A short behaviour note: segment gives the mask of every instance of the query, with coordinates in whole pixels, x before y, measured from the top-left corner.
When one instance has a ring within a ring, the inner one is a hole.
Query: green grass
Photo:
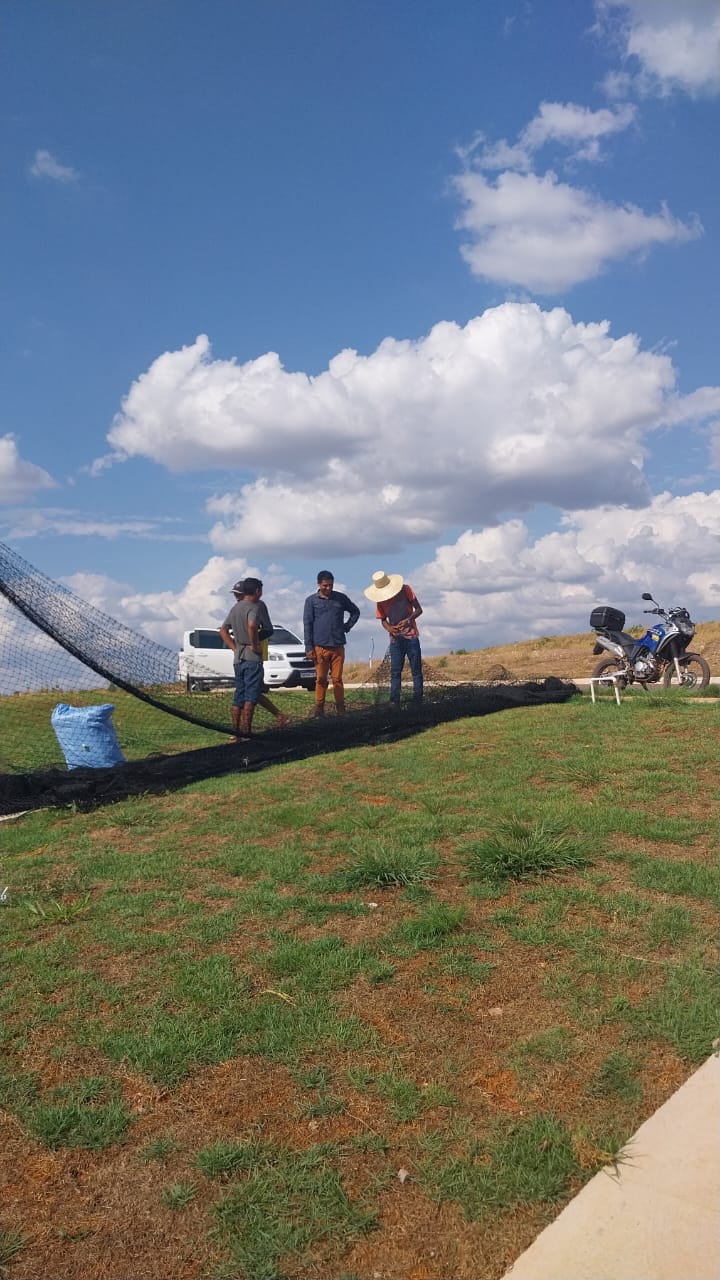
[[[572,1059],[577,1050],[572,1032],[565,1026],[550,1027],[536,1035],[516,1043],[511,1052],[511,1059],[521,1070],[531,1062],[549,1063],[563,1063]]]
[[[621,1051],[612,1051],[603,1061],[589,1082],[588,1092],[591,1097],[600,1098],[610,1098],[615,1097],[628,1102],[636,1101],[641,1095],[642,1090],[637,1078],[638,1072],[638,1064],[632,1056]]]
[[[693,933],[693,918],[691,913],[684,905],[673,903],[658,907],[652,914],[645,927],[645,932],[650,945],[657,948],[666,944],[674,946],[685,941]]]
[[[492,835],[464,848],[464,862],[468,873],[476,878],[494,880],[520,880],[585,865],[589,860],[579,840],[567,831],[546,820],[530,822],[519,817],[498,820]]]
[[[387,1102],[392,1117],[400,1123],[407,1123],[413,1121],[425,1111],[438,1107],[452,1107],[457,1101],[451,1090],[441,1083],[431,1082],[420,1085],[406,1077],[392,1073],[381,1073],[377,1078],[376,1085],[378,1092]]]
[[[177,1148],[177,1143],[174,1137],[169,1134],[151,1141],[144,1147],[140,1153],[140,1157],[144,1162],[157,1161],[165,1161]]]
[[[233,1265],[253,1280],[281,1280],[281,1258],[287,1255],[302,1255],[318,1241],[330,1239],[339,1244],[373,1228],[376,1215],[360,1201],[353,1201],[345,1189],[331,1150],[318,1146],[301,1151],[260,1143],[254,1147],[252,1165],[234,1170],[235,1178],[215,1206],[218,1236],[227,1249]]]
[[[215,1179],[224,1179],[236,1172],[252,1169],[258,1157],[258,1145],[255,1141],[239,1142],[221,1141],[198,1152],[196,1159],[197,1166],[207,1177]]]
[[[391,976],[393,971],[376,959],[370,948],[361,944],[349,946],[340,938],[329,934],[308,943],[281,935],[275,936],[273,950],[257,956],[267,968],[271,978],[282,980],[287,990],[307,992],[330,992],[348,985],[354,981],[358,974],[363,973],[373,982]]]
[[[9,1274],[10,1265],[24,1247],[25,1239],[22,1234],[14,1230],[0,1227],[0,1277],[4,1277]]]
[[[132,1118],[115,1082],[100,1078],[77,1079],[72,1085],[59,1086],[45,1094],[41,1093],[37,1082],[30,1076],[5,1073],[0,1078],[0,1099],[16,1116],[33,1136],[50,1149],[75,1148],[98,1151],[124,1141],[128,1133]]]
[[[720,1030],[720,992],[714,911],[720,903],[720,797],[701,781],[715,770],[714,741],[688,701],[671,697],[648,712],[642,699],[593,708],[587,699],[456,722],[403,741],[205,782],[166,796],[135,799],[89,813],[60,810],[31,814],[3,829],[0,880],[10,888],[0,912],[4,948],[0,1011],[0,1100],[28,1151],[78,1151],[94,1213],[141,1176],[151,1215],[205,1275],[247,1280],[323,1272],[352,1276],[351,1250],[368,1230],[399,1218],[408,1193],[437,1228],[439,1257],[453,1248],[435,1206],[452,1206],[452,1232],[481,1220],[489,1270],[500,1275],[508,1259],[493,1247],[518,1209],[532,1231],[622,1143],[664,1095],[668,1059],[679,1076],[707,1057]],[[52,1262],[28,1210],[10,1224],[27,1273],[52,1274]],[[49,1238],[81,1241],[85,1227],[67,1219],[60,1194],[48,1208]],[[674,745],[671,769],[660,751],[647,756],[647,734]],[[414,1267],[411,1243],[393,1264],[404,1275]],[[154,1247],[138,1218],[137,1255]],[[17,1176],[33,1177],[29,1155],[21,1155]],[[144,712],[133,710],[140,744]]]
[[[162,1201],[165,1207],[173,1211],[178,1211],[184,1209],[194,1198],[196,1194],[197,1188],[194,1183],[176,1183],[164,1189],[162,1196]]]
[[[653,856],[637,855],[630,859],[634,883],[641,888],[655,890],[662,893],[708,900],[715,906],[720,906],[720,862],[716,851],[714,865],[676,861]]]
[[[381,845],[357,854],[347,867],[341,880],[348,889],[367,887],[388,888],[412,885],[432,880],[436,877],[439,863],[437,855],[432,849],[404,845],[396,848]]]
[[[215,745],[222,740],[218,734],[158,711],[117,689],[105,690],[74,690],[68,694],[57,691],[3,697],[3,729],[0,768],[9,767],[16,770],[64,766],[62,754],[50,723],[51,711],[59,701],[68,701],[75,706],[88,706],[109,703],[114,704],[113,722],[126,759],[142,758],[150,753],[183,750],[205,745]],[[231,694],[213,698],[189,697],[179,690],[174,696],[164,685],[159,695],[183,710],[193,710],[194,714],[230,721]],[[28,733],[28,725],[32,725],[33,733]]]
[[[415,917],[404,922],[395,932],[394,936],[412,951],[420,951],[434,949],[461,931],[467,916],[467,909],[464,905],[453,907],[440,901],[429,905]]]
[[[715,966],[709,970],[699,962],[688,960],[684,964],[668,966],[666,979],[662,987],[629,1013],[629,1019],[635,1028],[656,1039],[668,1041],[684,1060],[699,1065],[707,1056],[720,1027],[720,970]]]
[[[440,1203],[447,1200],[456,1201],[470,1220],[484,1219],[492,1213],[516,1208],[534,1201],[551,1202],[560,1197],[579,1170],[573,1150],[571,1135],[563,1123],[551,1115],[540,1114],[496,1132],[488,1142],[473,1148],[468,1154],[443,1161],[428,1160],[422,1165],[421,1180],[432,1199]]]

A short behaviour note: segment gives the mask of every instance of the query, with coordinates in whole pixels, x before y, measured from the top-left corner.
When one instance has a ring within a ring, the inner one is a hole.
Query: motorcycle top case
[[[599,606],[594,608],[590,616],[590,624],[593,629],[600,630],[622,631],[625,624],[625,613],[610,606]]]

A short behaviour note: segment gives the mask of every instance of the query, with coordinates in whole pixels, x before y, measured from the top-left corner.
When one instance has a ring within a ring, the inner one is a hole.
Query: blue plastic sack
[[[51,723],[69,769],[81,767],[98,768],[111,767],[124,761],[114,726],[111,722],[114,704],[78,707],[60,703],[56,705],[51,714]]]

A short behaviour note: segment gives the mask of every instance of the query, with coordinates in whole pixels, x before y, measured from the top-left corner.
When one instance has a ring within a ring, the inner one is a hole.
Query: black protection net
[[[375,670],[371,683],[347,696],[347,715],[314,718],[314,696],[304,688],[271,693],[274,701],[257,709],[250,741],[230,744],[232,692],[226,666],[205,655],[202,682],[189,678],[179,662],[179,654],[135,632],[32,567],[8,547],[0,543],[0,817],[43,806],[73,803],[83,808],[135,795],[169,790],[210,776],[253,770],[319,753],[396,740],[449,720],[548,702],[564,702],[577,690],[558,680],[521,684],[502,671],[490,685],[436,683],[438,674],[426,669],[425,697],[419,706],[410,701],[410,688],[398,714],[388,704],[389,665],[386,658]],[[113,725],[125,762],[108,767],[83,768],[83,730],[71,756],[80,767],[67,768],[68,742],[61,746],[53,726],[58,709],[99,708],[112,704]],[[278,711],[288,722],[279,728]]]

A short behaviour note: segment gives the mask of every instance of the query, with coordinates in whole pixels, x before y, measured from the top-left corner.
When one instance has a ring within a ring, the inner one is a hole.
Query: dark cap
[[[237,581],[231,590],[233,594],[240,595],[245,595],[254,594],[257,590],[261,590],[263,586],[262,581],[254,577],[250,577],[245,579]]]

